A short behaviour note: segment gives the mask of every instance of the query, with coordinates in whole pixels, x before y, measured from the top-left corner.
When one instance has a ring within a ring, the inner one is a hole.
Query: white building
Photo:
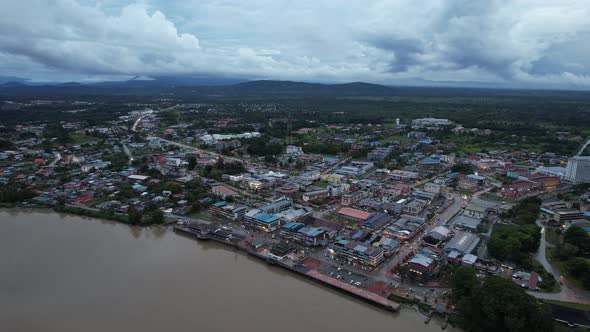
[[[566,169],[566,179],[570,182],[574,184],[588,182],[590,182],[590,156],[574,156],[568,160],[568,163]]]
[[[288,145],[286,148],[286,154],[293,155],[303,155],[304,153],[302,147],[292,145]]]
[[[562,167],[539,167],[535,169],[535,173],[540,173],[549,176],[555,176],[561,178],[559,179],[564,179],[566,175],[566,168]]]
[[[431,127],[446,126],[451,125],[454,123],[448,119],[428,118],[419,118],[421,119],[416,119],[412,121],[412,126],[415,127]]]

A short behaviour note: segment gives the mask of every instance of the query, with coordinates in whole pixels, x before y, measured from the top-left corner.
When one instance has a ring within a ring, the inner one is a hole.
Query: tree
[[[495,227],[488,244],[488,251],[491,256],[499,260],[511,260],[518,263],[523,263],[529,260],[529,253],[533,252],[538,248],[540,241],[540,227],[534,225],[500,225]]]
[[[188,157],[188,170],[194,170],[196,166],[197,161],[195,156],[192,155]]]
[[[127,212],[129,220],[129,223],[135,225],[140,224],[142,220],[142,215],[135,207],[131,206],[132,207],[129,207]]]
[[[149,218],[150,224],[162,224],[164,221],[164,216],[163,212],[159,209],[155,209],[150,215],[150,220]]]
[[[586,259],[581,257],[572,258],[568,263],[567,267],[571,274],[578,277],[582,281],[586,287],[590,284],[590,262]]]
[[[590,237],[587,232],[582,229],[581,227],[577,226],[571,226],[565,231],[564,236],[564,243],[570,244],[576,246],[581,250],[586,253],[590,251]]]
[[[473,296],[463,299],[458,306],[461,315],[463,327],[468,331],[486,332],[507,331],[523,331],[548,332],[554,330],[553,319],[546,305],[540,303],[533,297],[529,295],[520,287],[508,279],[495,276],[487,278],[482,287],[474,291]]]
[[[466,266],[458,266],[452,274],[452,278],[451,282],[453,290],[453,296],[458,300],[466,297],[470,297],[479,285],[479,281],[477,278],[476,271],[474,268]]]
[[[451,171],[454,172],[465,174],[469,174],[473,173],[473,168],[470,164],[460,163],[459,163],[452,166]]]

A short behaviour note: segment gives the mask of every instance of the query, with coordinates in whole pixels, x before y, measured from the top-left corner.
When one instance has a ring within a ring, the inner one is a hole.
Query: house
[[[471,203],[470,203],[465,207],[465,211],[464,214],[470,217],[475,218],[482,219],[485,217],[487,209],[485,207]]]
[[[329,197],[329,193],[328,189],[321,189],[323,190],[312,191],[303,193],[302,196],[303,201],[306,202],[312,201],[319,200]]]
[[[238,193],[222,185],[218,185],[211,188],[213,194],[225,200],[229,196],[233,197],[237,197]]]
[[[361,200],[365,197],[366,197],[366,193],[362,191],[358,190],[359,191],[351,192],[353,193],[344,194],[341,199],[341,204],[344,205],[350,206],[355,204]]]

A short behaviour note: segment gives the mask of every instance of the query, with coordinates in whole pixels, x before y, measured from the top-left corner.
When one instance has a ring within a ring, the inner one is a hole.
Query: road
[[[529,291],[528,293],[537,298],[557,300],[567,302],[573,302],[577,303],[590,304],[590,292],[579,289],[564,278],[562,278],[559,272],[551,265],[546,256],[546,248],[547,244],[546,239],[546,227],[537,219],[537,224],[541,229],[541,238],[539,247],[537,251],[533,256],[548,272],[552,274],[557,282],[561,282],[561,290],[557,293],[544,293]]]
[[[58,152],[54,152],[55,159],[54,157],[54,160],[47,166],[51,167],[55,166],[62,158],[60,153]]]
[[[128,156],[129,159],[128,164],[131,165],[134,159],[132,154],[130,150],[126,144],[124,143],[126,142],[122,142],[122,145],[124,153]]]
[[[590,144],[590,139],[588,139],[588,140],[582,147],[577,154],[578,155],[582,155],[587,146]]]
[[[159,137],[156,137],[161,141],[167,143],[167,144],[176,146],[199,153],[200,154],[207,154],[218,157],[218,158],[222,158],[226,161],[236,162],[240,162],[241,163],[246,162],[246,160],[239,158],[226,156],[221,154],[201,149],[185,144],[173,141]]]

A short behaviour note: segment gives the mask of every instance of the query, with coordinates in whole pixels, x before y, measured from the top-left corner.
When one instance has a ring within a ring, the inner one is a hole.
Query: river
[[[298,331],[441,331],[440,324],[434,321],[426,326],[423,316],[409,308],[394,314],[318,284],[219,244],[196,241],[176,234],[168,227],[139,228],[108,221],[42,211],[0,210],[0,331],[34,331],[68,331],[126,331]]]

